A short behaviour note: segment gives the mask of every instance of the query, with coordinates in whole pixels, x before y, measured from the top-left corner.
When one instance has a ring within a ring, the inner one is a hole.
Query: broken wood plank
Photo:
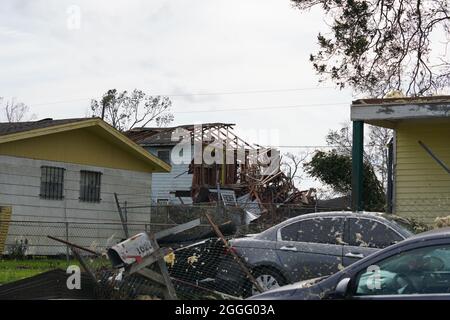
[[[86,272],[92,280],[97,287],[98,283],[98,282],[96,277],[94,273],[88,266],[86,262],[82,256],[79,253],[76,248],[72,247],[71,246],[71,251],[82,267]]]
[[[158,263],[159,270],[163,278],[165,284],[166,294],[166,298],[169,299],[173,300],[177,299],[177,295],[169,274],[166,263],[163,256],[161,258],[157,260],[157,265]],[[160,250],[159,246],[155,238],[155,237],[150,234],[149,235],[149,236],[152,246],[158,250]]]
[[[117,193],[114,193],[114,196],[120,219],[121,221],[125,236],[125,238],[129,238],[129,235],[127,223],[126,219],[122,211],[118,198]]]
[[[205,215],[208,221],[217,235],[221,240],[228,251],[233,257],[240,267],[243,270],[247,277],[255,286],[260,293],[264,292],[263,288],[260,285],[250,272],[248,269],[241,260],[239,256],[232,250],[231,249],[227,241],[217,226],[213,221],[211,217],[206,213],[205,214]]]
[[[101,256],[101,254],[97,252],[92,250],[75,244],[65,240],[61,239],[48,235],[47,236],[48,238],[65,244],[71,247],[82,250],[88,252],[97,256]]]
[[[175,289],[173,286],[171,279],[168,272],[167,266],[164,260],[162,259],[163,260],[158,260],[158,266],[164,280],[167,292],[166,297],[167,298],[171,300],[173,300],[177,299],[177,297]]]
[[[155,234],[155,238],[158,239],[165,237],[169,235],[176,234],[182,232],[200,225],[201,223],[200,218],[188,222],[165,230],[160,231]]]
[[[163,258],[162,250],[159,248],[155,248],[155,251],[148,256],[143,259],[140,263],[131,265],[126,271],[127,274],[132,274],[150,265]]]

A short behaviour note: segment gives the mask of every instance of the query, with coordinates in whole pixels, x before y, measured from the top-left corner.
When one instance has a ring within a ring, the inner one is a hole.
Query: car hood
[[[288,290],[301,289],[308,288],[314,285],[324,279],[328,277],[329,276],[321,276],[323,277],[319,277],[311,279],[305,280],[291,284],[284,286],[271,290],[270,291],[272,292],[283,289]]]
[[[321,277],[315,278],[302,281],[287,285],[274,289],[265,292],[251,297],[249,298],[250,300],[269,299],[284,298],[288,298],[294,294],[297,290],[301,289],[305,289],[309,288],[323,280],[329,277],[327,276],[323,276]]]

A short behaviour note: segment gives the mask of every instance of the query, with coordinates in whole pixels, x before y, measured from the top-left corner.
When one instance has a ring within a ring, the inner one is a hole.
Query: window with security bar
[[[81,176],[80,177],[80,195],[79,200],[86,202],[100,202],[101,200],[100,196],[101,186],[101,178],[102,172],[86,171],[80,171]]]
[[[40,197],[45,199],[56,200],[60,200],[64,198],[64,174],[65,170],[64,168],[47,166],[41,166],[41,176]]]

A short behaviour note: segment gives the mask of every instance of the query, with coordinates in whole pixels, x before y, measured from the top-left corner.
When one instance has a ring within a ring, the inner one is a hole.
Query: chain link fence
[[[243,209],[237,206],[209,205],[162,205],[152,206],[144,205],[122,207],[125,220],[134,222],[123,223],[116,221],[120,219],[110,219],[102,221],[55,221],[41,220],[37,217],[32,216],[16,220],[13,213],[12,218],[5,220],[0,219],[0,226],[4,232],[0,235],[3,239],[3,249],[0,245],[0,254],[6,255],[22,253],[26,255],[39,255],[46,256],[67,255],[68,251],[65,245],[58,243],[47,238],[50,235],[88,248],[102,250],[126,238],[125,228],[130,236],[144,231],[154,233],[200,218],[202,222],[200,226],[184,234],[185,239],[196,240],[196,235],[201,236],[212,230],[205,218],[205,214],[212,216],[216,224],[220,225],[229,222],[236,228],[231,231],[233,235],[241,236],[251,233],[261,232],[269,227],[292,217],[308,213],[337,210],[343,210],[339,208],[328,208],[313,206],[272,204],[270,210],[262,210],[259,204],[249,204]],[[258,212],[258,216],[250,212]]]
[[[428,193],[424,193],[423,196],[417,197],[416,198],[406,197],[398,194],[396,202],[394,205],[396,214],[400,216],[408,217],[424,223],[430,226],[438,226],[439,220],[450,216],[450,194],[446,195],[440,194],[436,195]]]
[[[270,268],[250,268],[247,263],[248,257],[255,254],[262,255],[269,260],[274,258],[276,254],[274,248],[265,247],[236,255],[233,247],[229,247],[215,234],[205,218],[205,214],[209,214],[218,226],[227,226],[231,223],[234,227],[224,231],[227,239],[244,237],[248,234],[257,233],[292,217],[314,212],[341,211],[347,208],[328,208],[316,206],[281,205],[265,206],[266,212],[259,206],[242,208],[229,206],[205,205],[192,206],[184,205],[135,206],[128,205],[123,208],[126,219],[136,221],[132,223],[81,221],[49,221],[31,220],[27,221],[15,220],[13,214],[10,220],[0,220],[0,229],[5,230],[6,224],[8,232],[3,250],[4,255],[37,255],[56,256],[73,261],[72,252],[63,244],[46,237],[50,235],[100,253],[97,257],[81,251],[90,269],[94,271],[99,284],[97,288],[97,297],[104,299],[164,299],[164,293],[145,278],[137,274],[123,278],[120,270],[113,269],[105,254],[107,249],[126,238],[125,231],[131,236],[144,231],[154,233],[200,218],[200,225],[177,235],[157,240],[166,250],[164,258],[178,298],[185,299],[240,299],[256,294],[263,288],[270,286],[270,282],[275,280],[278,285],[287,284],[287,280]],[[419,211],[413,218],[419,221],[432,221],[436,218]],[[260,211],[261,217],[252,221],[256,217],[247,213]],[[339,271],[331,268],[323,272],[329,274]]]

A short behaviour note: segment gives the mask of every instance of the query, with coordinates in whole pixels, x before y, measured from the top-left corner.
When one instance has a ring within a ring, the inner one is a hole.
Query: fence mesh
[[[126,239],[125,228],[130,236],[146,231],[154,234],[160,231],[200,218],[200,225],[185,232],[159,239],[158,242],[165,251],[164,259],[178,298],[185,299],[241,299],[257,293],[275,280],[278,285],[287,284],[286,278],[271,268],[251,268],[248,262],[252,254],[263,254],[267,260],[274,259],[275,249],[267,247],[251,252],[235,251],[234,247],[229,248],[212,230],[204,215],[208,213],[225,234],[227,239],[233,239],[260,232],[289,218],[307,213],[327,211],[339,211],[344,208],[333,208],[274,205],[272,210],[263,214],[260,218],[248,224],[245,223],[246,212],[239,208],[210,206],[160,206],[156,207],[138,206],[128,206],[125,211],[127,219],[140,222],[123,224],[118,222],[72,221],[61,222],[32,220],[27,221],[9,220],[0,221],[0,230],[8,230],[2,248],[5,258],[27,256],[45,256],[58,257],[71,263],[75,261],[74,254],[65,244],[49,239],[47,234],[99,253],[95,255],[87,251],[77,250],[97,281],[96,296],[102,299],[167,299],[162,288],[139,274],[124,276],[121,269],[113,269],[106,255],[106,249]],[[334,264],[333,268],[325,269],[318,274],[324,275],[339,271],[339,264]],[[429,215],[419,213],[413,217],[419,221],[430,220]],[[239,226],[235,228],[227,228],[230,221]],[[142,214],[143,208],[148,210],[151,214]],[[158,270],[153,265],[150,269]],[[256,211],[261,208],[252,208]]]

